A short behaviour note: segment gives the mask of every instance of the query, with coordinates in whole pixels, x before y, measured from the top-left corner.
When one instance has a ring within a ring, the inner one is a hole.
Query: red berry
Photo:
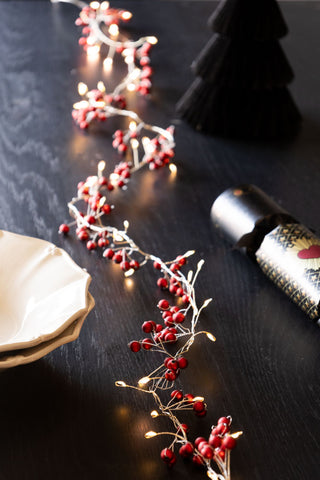
[[[176,335],[170,332],[165,335],[164,339],[166,342],[175,343],[177,339],[176,340]]]
[[[108,184],[108,180],[107,179],[105,176],[101,176],[98,181],[99,183],[99,185],[104,186],[106,186]],[[101,120],[101,117],[100,118]]]
[[[163,326],[160,324],[156,324],[156,329],[155,327],[156,333],[162,332],[161,331],[163,330]]]
[[[116,253],[112,258],[112,259],[115,263],[119,264],[121,263],[123,258],[122,254],[118,253]]]
[[[186,358],[182,357],[181,356],[178,360],[178,362],[179,368],[183,369],[187,367],[188,365],[188,360]]]
[[[176,262],[177,262],[179,266],[181,266],[185,265],[187,261],[185,257],[178,256],[176,260]]]
[[[140,268],[140,263],[138,261],[134,260],[130,261],[130,268],[134,268],[132,269],[137,270]]]
[[[193,463],[200,466],[204,465],[205,462],[204,461],[200,455],[196,454],[197,455],[194,455],[192,459]]]
[[[228,426],[229,426],[231,422],[230,419],[231,418],[225,417],[220,417],[218,420],[218,425],[220,424],[224,424]]]
[[[108,204],[106,204],[102,206],[101,210],[102,210],[104,214],[109,214],[111,211],[112,210],[110,205]]]
[[[170,306],[168,301],[164,299],[163,299],[159,301],[157,305],[159,309],[163,310],[167,310],[169,307]]]
[[[95,219],[94,216],[90,215],[86,215],[84,218],[86,222],[90,224],[94,224],[95,223]]]
[[[121,143],[118,147],[118,152],[122,154],[125,153],[128,147],[123,143]]]
[[[182,446],[179,450],[179,454],[184,458],[190,457],[193,453],[194,450],[192,444],[189,442],[188,442]]]
[[[151,321],[147,321],[142,324],[142,329],[145,333],[149,333],[153,331],[153,325]]]
[[[120,263],[120,268],[125,272],[129,270],[130,266],[130,265],[128,261],[124,261]]]
[[[130,342],[129,346],[131,350],[132,351],[136,353],[137,352],[141,349],[141,347],[140,342],[136,341],[131,341],[133,342]]]
[[[164,278],[159,278],[157,282],[157,284],[159,287],[163,289],[167,289],[168,287],[168,283],[166,279]]]
[[[198,401],[194,402],[193,406],[193,410],[196,412],[203,412],[201,411],[205,410],[205,405],[203,401]]]
[[[219,455],[222,460],[224,460],[225,456],[225,451],[221,449],[217,451],[218,456]]]
[[[213,448],[217,448],[220,447],[221,443],[221,438],[218,436],[214,435],[210,435],[209,439],[209,443]]]
[[[107,239],[103,238],[99,238],[98,242],[98,246],[101,248],[103,248],[109,244],[109,241]]]
[[[169,361],[167,363],[167,368],[174,371],[178,370],[179,366],[178,361],[174,359],[169,359]]]
[[[201,417],[202,417],[206,416],[206,412],[207,414],[206,410],[204,410],[200,412],[195,412],[196,416]]]
[[[182,288],[180,287],[179,287],[176,292],[176,295],[179,296],[183,296],[184,294],[184,292]]]
[[[89,239],[89,235],[87,231],[85,230],[81,230],[77,235],[79,239],[79,240],[83,241],[87,241]]]
[[[209,445],[205,445],[204,447],[200,449],[200,453],[202,454],[204,458],[209,459],[213,458],[214,453],[212,447]]]
[[[230,427],[229,426],[224,424],[225,423],[221,423],[217,425],[216,430],[218,434],[223,435],[226,433],[230,430]]]
[[[81,121],[79,125],[81,129],[85,129],[88,128],[89,124],[89,123],[85,121]]]
[[[206,439],[203,437],[197,437],[194,443],[196,448],[198,448],[200,443],[202,442],[206,442]]]
[[[173,313],[179,312],[179,307],[175,306],[174,306],[170,308],[170,311]]]
[[[230,450],[234,448],[235,448],[237,441],[236,443],[236,439],[229,435],[222,440],[222,448]]]
[[[162,460],[166,463],[170,465],[174,465],[172,464],[175,463],[176,459],[176,457],[173,451],[167,448],[166,448],[162,450],[160,455]]]
[[[142,343],[142,347],[146,350],[150,350],[152,348],[153,344],[152,340],[148,338],[144,338],[146,339],[143,339],[141,343]]]
[[[161,264],[155,261],[153,264],[153,267],[158,270],[161,270]]]
[[[86,245],[87,249],[90,251],[96,249],[97,246],[96,242],[95,242],[91,240],[89,240]]]
[[[174,381],[175,380],[177,376],[176,373],[171,370],[167,370],[165,373],[165,376],[166,380],[170,381]]]
[[[188,425],[183,423],[183,424],[180,425],[177,430],[177,433],[183,433],[183,432],[187,433],[189,432],[189,428]]]
[[[182,296],[182,300],[185,304],[189,304],[190,303],[190,299],[189,299],[188,295],[184,295]]]
[[[174,293],[175,295],[178,287],[174,285],[170,285],[169,289],[170,293],[174,295]]]
[[[62,233],[66,234],[66,233],[70,232],[68,231],[70,230],[68,225],[66,224],[61,224],[59,228],[59,232]]]
[[[195,397],[191,394],[185,394],[184,396],[185,400],[189,403],[192,403],[194,398]]]
[[[180,312],[178,312],[173,315],[173,321],[176,323],[181,323],[185,320],[185,316]]]
[[[182,400],[183,396],[183,392],[179,390],[173,390],[171,393],[171,398],[175,398],[178,401]]]
[[[171,263],[170,269],[172,272],[176,272],[180,268],[178,264],[174,263],[172,265]]]
[[[103,254],[103,256],[109,259],[112,259],[114,256],[114,251],[110,248],[109,248],[105,250]]]

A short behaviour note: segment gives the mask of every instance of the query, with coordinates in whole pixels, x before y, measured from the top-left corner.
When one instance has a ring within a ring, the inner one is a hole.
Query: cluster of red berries
[[[137,270],[140,268],[140,264],[138,261],[131,259],[128,257],[125,249],[115,251],[111,248],[107,248],[103,253],[103,256],[108,259],[112,260],[114,263],[119,264],[120,268],[125,272],[129,271],[130,269]]]
[[[231,417],[221,417],[218,421],[217,426],[213,427],[208,441],[203,437],[197,437],[193,445],[191,442],[187,441],[180,447],[179,454],[184,458],[192,458],[192,461],[197,465],[205,465],[206,461],[214,460],[218,456],[223,461],[225,458],[225,454],[226,450],[231,450],[235,448],[237,441],[233,436],[229,434],[231,422]],[[162,450],[160,455],[162,459],[168,466],[173,466],[176,462],[177,458],[172,448],[171,449],[166,448]],[[188,428],[184,423],[182,427],[187,434]]]
[[[165,271],[165,276],[158,278],[157,285],[164,290],[168,289],[170,293],[182,299],[183,303],[188,304],[190,300],[188,295],[185,291],[181,282],[175,276],[171,276],[169,280],[167,273]],[[185,320],[181,313],[178,314],[177,307],[173,307],[169,308],[169,305],[163,315],[166,325],[170,326],[170,324],[175,323],[181,323]],[[178,272],[182,266],[186,264],[187,259],[182,256],[178,256],[176,260],[171,264],[170,269],[174,273]],[[154,262],[154,268],[160,270],[161,268],[161,264],[157,262]]]
[[[125,22],[131,19],[131,14],[123,9],[106,8],[97,7],[99,8],[94,8],[88,5],[83,8],[75,22],[76,25],[82,27],[82,32],[83,36],[79,38],[79,43],[85,51],[88,49],[88,39],[91,35],[93,37],[95,43],[100,43],[92,33],[91,29],[89,26],[90,21],[96,18],[98,13],[100,19],[103,18],[103,23],[107,26],[114,24],[118,25],[121,20]],[[93,44],[89,41],[90,45]]]
[[[169,163],[174,156],[174,152],[172,148],[168,148],[167,143],[167,139],[161,135],[151,139],[148,148],[148,152],[146,153],[145,160],[149,165],[149,170],[155,170],[165,166]],[[172,136],[174,132],[174,127],[171,126],[166,129]]]
[[[119,94],[116,95],[104,94],[98,89],[93,89],[87,93],[87,97],[92,101],[86,102],[85,106],[77,109],[73,109],[72,116],[75,121],[81,129],[87,129],[90,123],[94,120],[105,121],[108,117],[107,111],[107,107],[110,106],[120,109],[125,109],[126,105],[125,97],[123,95]]]
[[[184,311],[177,306],[170,306],[169,302],[165,299],[163,299],[158,302],[158,307],[161,311],[162,317],[165,325],[157,324],[152,320],[146,321],[142,324],[142,329],[144,333],[150,333],[153,339],[147,338],[139,341],[133,340],[129,345],[130,349],[135,353],[140,351],[141,347],[146,350],[150,350],[154,346],[160,343],[176,343],[178,331],[174,326],[183,323],[186,317],[185,316]],[[171,357],[167,357],[164,362],[164,365],[167,369],[164,375],[165,379],[169,381],[174,381],[180,373],[180,369],[186,368],[188,364],[187,360],[183,357],[175,358]],[[162,286],[160,280],[164,280],[161,278],[157,282],[158,286]],[[181,259],[186,260],[184,257],[177,257]],[[156,264],[156,268],[158,268],[158,264]]]
[[[189,394],[185,394],[180,390],[173,390],[171,393],[171,398],[177,400],[182,405],[192,405],[193,410],[197,417],[202,417],[206,415],[206,404],[201,400],[195,400],[195,398],[192,394],[188,393]]]

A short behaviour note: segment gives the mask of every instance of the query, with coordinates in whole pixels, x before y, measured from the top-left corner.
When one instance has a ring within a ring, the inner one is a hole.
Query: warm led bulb
[[[127,386],[125,382],[123,381],[116,381],[115,384],[116,386],[121,387],[125,387]]]
[[[81,100],[83,101],[77,102],[74,104],[73,103],[73,108],[76,110],[78,110],[86,108],[89,106],[89,102],[85,100]]]
[[[110,25],[108,30],[111,36],[117,36],[119,33],[119,29],[117,24],[112,24]]]
[[[101,9],[106,10],[109,8],[109,2],[105,1],[103,1],[100,6]]]
[[[106,57],[104,61],[103,62],[104,69],[107,71],[111,71],[113,63],[113,59],[110,57]]]
[[[135,84],[131,83],[129,85],[128,83],[127,90],[131,92],[132,92],[136,90],[136,88]]]
[[[136,130],[137,126],[136,122],[135,121],[131,121],[129,124],[129,127],[130,131],[134,132]]]
[[[157,37],[153,36],[149,36],[149,38],[148,36],[146,40],[150,43],[150,44],[155,45],[158,41]]]
[[[207,338],[213,342],[217,341],[216,340],[216,339],[210,332],[206,332],[206,334]]]
[[[127,55],[124,60],[126,62],[124,63],[130,64],[134,62],[134,57],[131,55]]]
[[[244,433],[241,431],[237,432],[236,432],[230,435],[232,437],[236,439],[242,435]]]
[[[79,82],[78,85],[78,91],[79,95],[83,96],[84,95],[88,92],[88,88],[86,84],[82,82]]]
[[[149,431],[145,433],[145,438],[149,439],[150,438],[157,436],[157,433],[153,431]]]
[[[92,58],[92,57],[96,57],[99,54],[100,50],[100,45],[91,45],[93,46],[89,46],[87,50],[87,55]]]
[[[138,383],[140,385],[138,386],[143,386],[147,384],[151,379],[148,377],[144,377],[140,379]]]
[[[90,7],[95,10],[99,9],[100,5],[101,4],[97,1],[93,1],[90,3]]]
[[[137,149],[139,146],[139,141],[135,139],[132,139],[131,141],[131,145],[133,149]]]
[[[123,20],[127,20],[126,21],[131,19],[132,17],[132,13],[128,11],[124,11],[126,12],[123,12],[121,16]]]
[[[153,410],[150,414],[152,418],[155,418],[159,416],[159,413],[155,410]]]
[[[98,169],[100,172],[104,170],[106,165],[105,161],[100,161],[98,164]]]
[[[101,93],[102,91],[102,93],[106,91],[106,88],[103,82],[101,81],[99,81],[97,85],[97,89],[98,88]]]
[[[130,269],[124,273],[125,277],[129,277],[133,275],[135,272],[136,271],[132,268]]]
[[[174,163],[170,163],[169,165],[169,169],[172,174],[175,175],[177,172],[177,168],[175,164]]]

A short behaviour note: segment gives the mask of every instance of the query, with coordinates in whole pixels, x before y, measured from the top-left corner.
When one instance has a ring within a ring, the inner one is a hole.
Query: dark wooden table
[[[315,480],[319,474],[320,359],[319,348],[320,330],[261,273],[259,268],[229,246],[211,227],[209,213],[212,202],[225,188],[240,183],[253,183],[265,190],[296,216],[319,232],[320,134],[319,42],[320,2],[286,2],[281,4],[291,33],[282,43],[297,76],[291,89],[304,118],[302,132],[290,145],[256,144],[207,137],[195,132],[174,118],[174,105],[193,78],[188,66],[212,33],[206,29],[206,20],[215,6],[215,2],[125,0],[120,4],[135,13],[127,32],[133,37],[148,34],[158,35],[159,43],[151,55],[155,72],[152,99],[133,99],[131,104],[147,121],[165,127],[172,123],[176,125],[176,162],[178,169],[176,180],[172,182],[166,169],[156,172],[143,171],[133,178],[128,189],[115,197],[116,210],[111,218],[116,226],[129,219],[131,236],[146,250],[169,260],[193,247],[206,263],[197,285],[199,300],[213,296],[214,301],[202,316],[201,327],[214,333],[218,339],[215,344],[199,338],[189,356],[190,365],[183,378],[184,389],[206,396],[209,414],[203,419],[185,419],[192,427],[192,438],[200,434],[208,435],[212,425],[221,414],[232,414],[234,427],[245,432],[232,456],[232,480]],[[75,194],[77,182],[95,172],[98,160],[105,159],[110,170],[119,159],[111,146],[111,135],[117,126],[117,119],[83,134],[72,122],[71,105],[77,100],[76,85],[81,80],[93,87],[103,76],[100,61],[90,64],[78,45],[79,30],[74,25],[77,9],[68,5],[52,5],[47,2],[13,2],[0,2],[1,39],[0,44],[0,226],[4,229],[49,240],[66,249],[77,263],[88,269],[93,278],[91,290],[97,305],[87,320],[77,341],[60,348],[34,364],[8,370],[0,375],[1,393],[0,480],[140,479],[151,480],[204,478],[204,472],[180,460],[170,472],[159,458],[159,451],[170,442],[164,437],[147,440],[142,435],[148,430],[161,428],[148,414],[154,406],[147,395],[115,388],[114,381],[120,379],[133,383],[159,360],[150,354],[133,355],[127,347],[127,341],[140,336],[141,322],[155,317],[155,304],[162,295],[154,286],[154,273],[147,268],[135,275],[132,289],[127,287],[119,270],[94,253],[90,254],[73,236],[62,238],[57,232],[59,223],[68,219],[66,203]]]

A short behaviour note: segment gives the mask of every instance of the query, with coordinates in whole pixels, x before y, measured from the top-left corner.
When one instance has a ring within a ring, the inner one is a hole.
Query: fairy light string
[[[129,345],[132,352],[137,353],[141,350],[160,353],[163,357],[161,364],[141,378],[136,385],[129,385],[123,380],[115,381],[116,386],[133,389],[153,397],[155,408],[150,414],[153,419],[163,416],[171,420],[173,431],[146,432],[145,437],[149,439],[159,436],[168,436],[171,440],[168,446],[161,451],[160,457],[170,468],[177,460],[176,450],[184,458],[190,457],[195,464],[205,468],[208,477],[213,480],[231,480],[230,463],[230,454],[242,432],[231,433],[232,418],[228,416],[219,418],[216,425],[212,426],[209,438],[198,437],[192,443],[189,439],[189,427],[178,419],[178,412],[191,411],[200,418],[206,415],[207,406],[203,397],[174,389],[174,381],[188,365],[187,355],[198,336],[204,336],[214,343],[215,338],[211,332],[197,330],[199,318],[204,308],[208,306],[212,299],[206,299],[199,308],[196,300],[195,283],[205,261],[199,261],[195,271],[189,270],[186,276],[182,271],[193,251],[189,251],[171,261],[164,262],[156,255],[147,253],[138,246],[128,234],[129,223],[125,220],[122,230],[104,223],[105,218],[114,208],[109,199],[110,193],[116,188],[125,189],[133,173],[148,165],[150,170],[156,170],[168,164],[172,176],[176,176],[176,167],[173,163],[175,142],[173,127],[163,128],[145,123],[136,113],[126,108],[125,91],[136,92],[146,96],[150,91],[152,70],[149,55],[151,48],[157,41],[156,37],[150,36],[133,41],[121,38],[119,25],[133,17],[130,11],[110,8],[109,2],[92,2],[88,4],[78,0],[50,0],[54,3],[63,2],[73,4],[81,10],[76,24],[82,27],[83,34],[79,42],[90,57],[98,55],[102,45],[106,48],[107,54],[103,64],[107,73],[112,70],[114,56],[118,54],[127,66],[127,74],[111,93],[107,93],[104,83],[100,81],[92,91],[82,81],[78,85],[78,92],[82,99],[73,105],[73,118],[81,129],[86,129],[93,121],[104,121],[115,116],[122,116],[130,121],[125,130],[117,130],[114,135],[113,147],[126,158],[117,164],[108,178],[104,173],[106,165],[104,161],[99,161],[97,174],[88,177],[78,184],[77,194],[68,204],[71,222],[60,225],[59,232],[67,234],[74,225],[79,240],[85,242],[88,250],[100,249],[104,258],[108,259],[119,265],[125,276],[129,277],[148,263],[152,263],[155,270],[161,274],[157,281],[158,287],[169,291],[176,300],[171,304],[164,298],[157,304],[161,317],[160,322],[148,321],[142,323],[143,338],[131,341]],[[169,391],[171,396],[168,401],[161,400]],[[171,349],[177,344],[177,348],[173,354]]]

